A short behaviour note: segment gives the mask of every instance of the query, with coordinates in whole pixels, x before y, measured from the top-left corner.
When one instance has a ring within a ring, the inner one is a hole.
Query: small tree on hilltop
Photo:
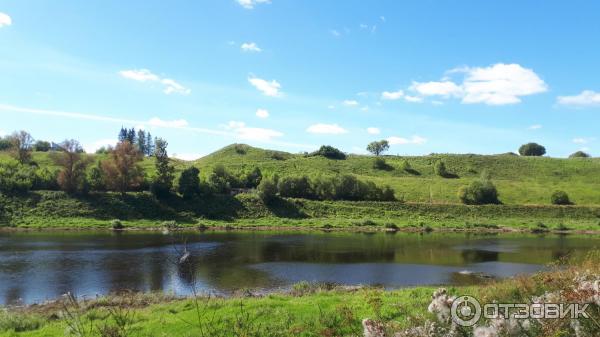
[[[155,176],[151,186],[151,191],[158,197],[164,197],[168,195],[172,189],[174,177],[174,167],[170,164],[170,160],[167,151],[168,142],[158,137],[155,142],[155,150],[154,154],[155,158],[156,176]]]
[[[189,167],[182,172],[179,178],[178,183],[178,190],[181,195],[186,199],[190,199],[199,194],[200,192],[200,186],[199,169],[195,167]]]
[[[33,145],[34,140],[31,135],[27,132],[22,130],[18,132],[14,132],[11,136],[12,147],[11,148],[13,157],[17,160],[22,164],[28,163],[31,159],[31,153]]]
[[[519,154],[522,156],[543,156],[546,152],[546,151],[545,147],[536,143],[529,143],[522,145],[519,149]]]
[[[111,152],[108,159],[102,161],[102,167],[104,182],[105,186],[110,189],[118,191],[123,195],[131,188],[139,187],[143,180],[143,170],[138,163],[143,159],[137,148],[128,141],[124,141],[117,144],[115,148]]]
[[[389,149],[389,142],[386,140],[382,140],[380,141],[375,141],[368,144],[367,149],[370,152],[376,156],[378,156],[385,152]]]
[[[569,154],[569,158],[588,158],[591,156],[587,153],[582,151],[578,151],[574,153],[573,152],[570,156]]]
[[[78,141],[72,139],[70,140],[66,140],[59,144],[59,151],[50,153],[50,156],[54,163],[61,168],[57,178],[57,182],[61,189],[67,192],[72,193],[86,189],[86,166],[90,163],[90,159],[83,153],[83,149]]]

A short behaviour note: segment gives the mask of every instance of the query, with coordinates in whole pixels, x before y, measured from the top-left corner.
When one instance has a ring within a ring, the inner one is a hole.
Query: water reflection
[[[346,284],[380,284],[389,288],[425,284],[470,284],[479,280],[475,273],[503,277],[538,271],[544,265],[560,257],[583,254],[597,246],[600,241],[593,237],[578,236],[490,235],[456,234],[420,234],[398,233],[394,235],[383,234],[268,232],[226,232],[180,233],[173,235],[163,235],[159,233],[119,233],[0,233],[0,302],[5,304],[22,301],[28,303],[54,298],[69,291],[79,295],[91,296],[122,290],[156,291],[161,290],[187,295],[193,286],[199,290],[226,293],[242,288],[275,289],[305,280],[331,282]],[[177,262],[184,248],[192,254],[184,265]]]

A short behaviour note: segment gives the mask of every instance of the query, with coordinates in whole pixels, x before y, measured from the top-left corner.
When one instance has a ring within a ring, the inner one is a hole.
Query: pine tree
[[[147,153],[147,151],[146,146],[147,148],[146,141],[146,134],[144,130],[143,129],[139,129],[137,133],[137,145],[139,150],[141,154],[146,155]]]
[[[152,183],[151,190],[154,195],[160,198],[168,195],[173,187],[174,173],[175,169],[171,164],[167,152],[168,143],[164,140],[158,137],[155,142],[155,150],[154,154],[155,158],[156,175]]]
[[[127,138],[128,130],[126,129],[127,128],[121,127],[118,137],[118,141],[121,142],[122,142],[128,139]]]
[[[136,143],[135,141],[136,139],[136,133],[134,128],[131,128],[131,129],[127,131],[127,139],[132,145]]]
[[[153,140],[151,135],[149,131],[146,136],[146,154],[147,156],[151,156],[154,155],[154,150],[155,148]]]

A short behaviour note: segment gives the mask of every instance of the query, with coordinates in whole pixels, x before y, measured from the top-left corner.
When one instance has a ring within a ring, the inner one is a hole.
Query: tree
[[[146,156],[152,156],[154,152],[155,149],[153,139],[149,131],[146,135],[146,143],[145,141],[146,147]]]
[[[134,128],[130,128],[132,129],[127,130],[127,135],[126,140],[130,142],[133,145],[137,144],[136,143],[136,132]]]
[[[385,152],[389,149],[389,144],[387,140],[382,140],[380,141],[376,141],[369,143],[366,150],[377,156]]]
[[[96,191],[101,191],[105,190],[106,186],[105,188],[103,173],[101,163],[99,162],[98,164],[90,169],[87,180],[91,190]]]
[[[198,168],[192,166],[184,170],[181,174],[178,180],[178,192],[186,199],[190,199],[199,194],[200,194],[200,183],[199,174],[200,172]]]
[[[11,149],[13,144],[10,138],[11,137],[0,137],[0,151],[4,151],[9,150]]]
[[[488,204],[499,204],[498,195],[497,189],[490,179],[488,179],[486,175],[482,174],[481,178],[472,182],[468,186],[464,186],[459,189],[458,194],[459,199],[465,204],[473,205]]]
[[[137,133],[137,146],[140,152],[144,155],[148,154],[147,153],[146,133],[145,132],[143,129],[139,129]]]
[[[138,187],[143,182],[143,170],[139,164],[143,158],[137,149],[127,140],[117,144],[110,154],[108,159],[102,161],[102,171],[104,179],[104,183],[107,188],[118,191],[124,196],[126,191],[132,188]]]
[[[568,157],[571,158],[588,158],[591,156],[587,153],[582,151],[578,151],[573,153]]]
[[[35,142],[34,149],[35,151],[40,152],[47,152],[50,150],[51,146],[50,142],[46,141],[38,140],[39,141]]]
[[[519,149],[519,154],[522,156],[543,156],[546,152],[546,151],[545,147],[536,143],[529,143],[522,145]]]
[[[57,182],[61,189],[67,192],[71,193],[85,189],[86,179],[85,170],[90,161],[82,152],[82,148],[79,142],[76,140],[70,139],[72,140],[66,140],[59,144],[59,152],[52,152],[50,156],[54,163],[61,168],[61,169],[57,178]]]
[[[158,137],[155,142],[155,153],[154,151],[155,161],[156,175],[153,180],[151,187],[151,190],[156,197],[164,197],[168,195],[172,189],[174,177],[174,167],[170,164],[170,160],[167,151],[168,142]]]
[[[31,159],[31,152],[34,140],[31,135],[27,132],[22,130],[23,131],[15,132],[11,135],[12,149],[12,156],[22,164],[28,163]]]
[[[270,178],[263,178],[258,186],[258,189],[259,197],[267,204],[276,199],[277,195],[277,184]]]
[[[334,147],[328,145],[324,145],[320,147],[320,149],[316,151],[309,154],[308,156],[321,156],[325,157],[329,159],[333,159],[342,160],[346,159],[346,154]]]
[[[128,140],[128,130],[126,128],[122,127],[121,128],[118,137],[118,141],[121,142]]]
[[[434,165],[434,170],[435,174],[442,177],[446,177],[448,176],[448,172],[445,164],[442,160],[438,160]]]
[[[260,168],[256,167],[253,170],[247,174],[245,178],[245,187],[248,188],[256,188],[260,183],[263,177]]]

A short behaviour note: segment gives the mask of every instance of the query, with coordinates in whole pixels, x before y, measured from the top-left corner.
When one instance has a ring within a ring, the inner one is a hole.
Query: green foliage
[[[39,140],[33,145],[34,151],[41,152],[46,152],[50,150],[51,146],[50,142],[46,141]]]
[[[345,160],[346,158],[346,154],[334,147],[328,145],[324,145],[320,147],[320,149],[308,155],[309,156],[321,156],[329,159],[340,160]]]
[[[121,230],[125,227],[119,219],[113,219],[110,224],[111,228],[114,230]]]
[[[308,177],[304,176],[296,177],[288,176],[280,179],[277,185],[279,194],[282,197],[301,198],[305,198],[310,199],[314,195],[312,191],[310,182]]]
[[[0,191],[7,193],[20,193],[29,191],[32,187],[35,179],[35,172],[34,168],[28,165],[22,165],[14,161],[9,161],[7,162],[0,163]]]
[[[528,143],[521,146],[518,151],[521,156],[543,156],[546,152],[546,151],[545,147],[536,143]]]
[[[557,190],[552,193],[551,198],[551,203],[554,205],[568,205],[572,204],[567,193],[563,191]]]
[[[200,172],[196,167],[192,166],[184,170],[181,174],[178,181],[178,191],[185,199],[190,199],[200,194],[201,190],[200,185],[200,180],[199,176]]]
[[[385,152],[389,149],[389,142],[386,140],[382,140],[380,141],[376,141],[369,143],[367,147],[367,151],[377,156],[378,156]]]
[[[499,204],[497,189],[490,179],[482,178],[472,182],[467,186],[461,187],[458,192],[458,196],[462,203],[471,205],[494,204]]]
[[[277,194],[278,190],[277,185],[271,178],[263,178],[258,186],[258,192],[259,196],[265,203],[269,203],[275,199],[277,198]]]
[[[439,160],[435,162],[434,166],[434,170],[435,174],[441,177],[446,177],[450,174],[448,172],[445,164],[444,161]]]
[[[151,190],[153,194],[159,198],[162,198],[168,196],[172,190],[173,184],[175,168],[171,165],[167,150],[168,143],[164,140],[158,137],[155,142],[155,150],[154,154],[155,160],[156,175],[151,184]]]
[[[222,194],[228,194],[232,187],[239,185],[236,177],[229,173],[226,169],[224,165],[219,164],[213,168],[213,170],[208,179],[208,184],[209,188],[213,193]]]
[[[10,137],[0,137],[0,151],[6,151],[11,149],[13,145],[12,141],[11,141]]]
[[[568,158],[588,158],[591,156],[587,153],[582,151],[577,151],[568,156],[570,157]]]
[[[38,329],[44,325],[44,320],[40,317],[29,314],[23,314],[15,312],[12,312],[7,309],[0,309],[0,333],[8,331],[9,332],[14,332],[18,333],[22,332],[33,331]]]
[[[247,173],[244,180],[244,184],[246,188],[256,188],[260,183],[263,177],[260,168],[256,167]]]
[[[373,168],[377,170],[384,170],[388,171],[393,170],[393,167],[387,164],[387,163],[384,158],[377,157],[376,159],[375,157],[373,164]]]
[[[92,191],[104,191],[106,188],[104,181],[102,169],[99,161],[98,164],[90,169],[88,175],[87,179],[89,186]]]

